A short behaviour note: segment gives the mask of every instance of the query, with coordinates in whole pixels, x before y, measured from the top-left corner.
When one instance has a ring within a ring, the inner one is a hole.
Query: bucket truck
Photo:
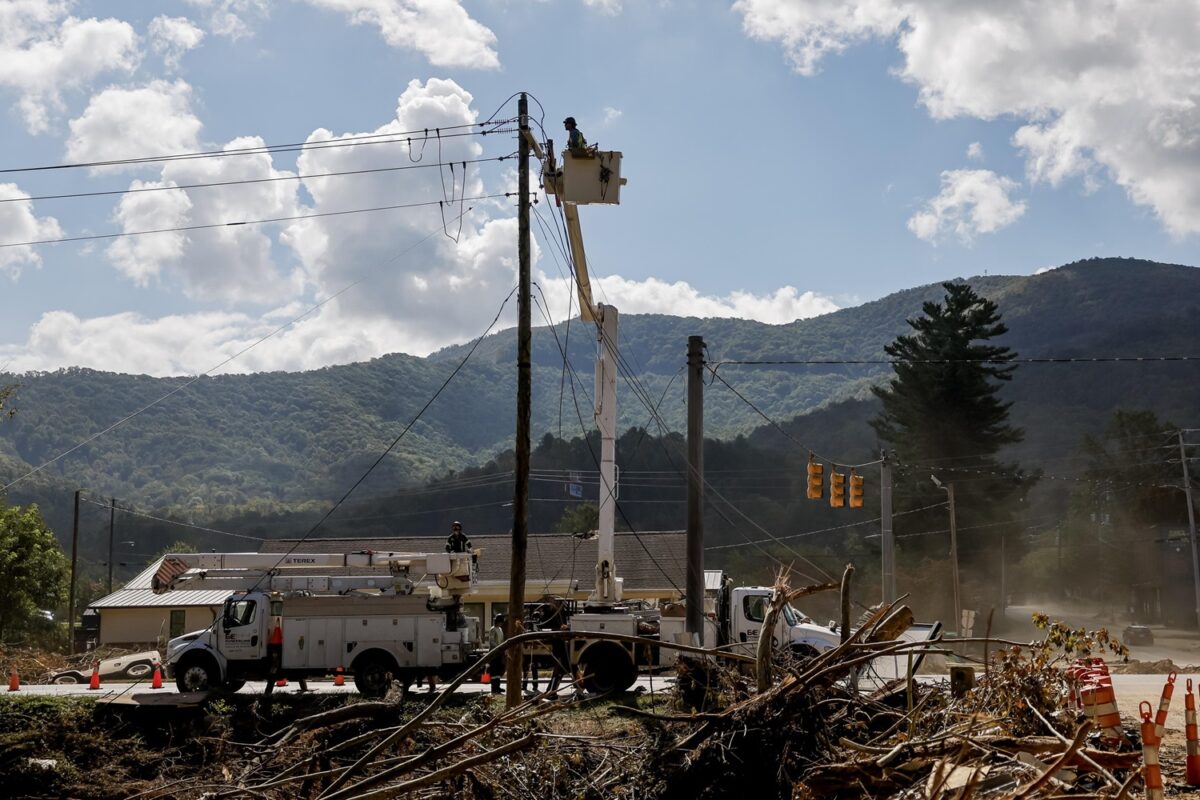
[[[247,680],[327,675],[343,668],[363,695],[379,696],[387,691],[390,676],[408,684],[430,674],[457,675],[478,645],[470,640],[472,627],[461,613],[461,598],[477,587],[476,553],[364,553],[245,553],[173,554],[165,556],[152,579],[152,591],[160,594],[184,587],[232,591],[211,627],[172,639],[168,644],[166,665],[181,692],[223,687],[234,692]],[[374,574],[360,574],[375,567]]]
[[[638,608],[622,602],[622,583],[615,560],[614,538],[617,489],[615,457],[616,425],[616,380],[618,369],[618,312],[614,306],[593,302],[578,211],[578,205],[618,204],[625,180],[621,175],[621,152],[592,150],[565,150],[558,163],[550,143],[545,152],[528,132],[535,153],[542,162],[542,186],[562,207],[582,320],[596,323],[597,345],[594,416],[601,438],[598,548],[594,588],[581,610],[570,615],[567,621],[570,631],[615,633],[646,637],[646,644],[591,640],[582,637],[569,641],[570,665],[582,675],[585,689],[598,692],[627,690],[634,682],[639,666],[666,666],[674,663],[676,651],[653,646],[658,641],[684,641],[684,617],[665,615],[659,608]],[[725,579],[706,616],[703,646],[727,646],[753,655],[773,589],[769,587],[735,587]],[[789,605],[771,635],[778,644],[809,655],[838,645],[841,637],[831,629],[814,623]],[[704,602],[704,598],[686,598],[686,602]]]

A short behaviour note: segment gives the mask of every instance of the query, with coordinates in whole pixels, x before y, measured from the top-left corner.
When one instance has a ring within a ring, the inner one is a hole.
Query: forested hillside
[[[203,378],[9,491],[12,502],[39,499],[64,511],[62,492],[77,487],[155,508],[185,510],[196,519],[224,516],[233,508],[261,515],[291,504],[335,498],[362,473],[428,399],[466,351],[462,345],[422,358],[400,355],[302,373],[273,373]],[[978,292],[997,301],[1010,330],[1003,340],[1023,357],[1084,357],[1194,355],[1200,351],[1200,270],[1121,258],[1080,262],[1032,277],[992,276],[969,279]],[[662,397],[661,416],[670,430],[684,430],[683,365],[687,335],[704,335],[711,361],[875,361],[926,300],[940,298],[941,286],[930,284],[820,317],[776,326],[741,320],[625,315],[621,325],[622,354],[642,396]],[[1005,391],[1015,422],[1028,430],[1024,452],[1052,454],[1073,445],[1085,430],[1098,430],[1114,406],[1148,407],[1181,424],[1200,420],[1200,365],[1193,362],[1024,364]],[[514,335],[509,330],[489,337],[449,387],[361,491],[376,495],[481,463],[510,445],[514,406]],[[163,396],[186,380],[76,370],[0,377],[0,384],[19,383],[15,416],[0,427],[0,473],[8,479],[55,456]],[[725,365],[719,375],[803,444],[850,457],[875,450],[868,402],[868,386],[890,369],[880,364]],[[570,439],[590,424],[594,332],[577,322],[534,332],[535,436],[548,431]],[[706,395],[706,434],[717,439],[746,433],[761,449],[795,446],[718,380]],[[627,382],[621,383],[621,429],[649,424],[650,416]],[[559,344],[567,341],[572,369],[565,374]]]

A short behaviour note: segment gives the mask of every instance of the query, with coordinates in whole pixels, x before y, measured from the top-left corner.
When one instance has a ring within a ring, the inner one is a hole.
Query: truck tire
[[[223,686],[223,690],[229,693],[235,693],[241,689],[247,681],[243,679],[230,679],[225,682]]]
[[[393,659],[379,652],[371,652],[362,655],[353,663],[352,668],[355,685],[360,694],[366,697],[383,697],[390,686],[391,679],[398,671]]]
[[[219,669],[211,657],[201,654],[184,657],[174,670],[178,691],[182,693],[206,691],[216,688],[221,685]]]
[[[583,675],[583,686],[589,692],[601,694],[624,691],[630,688],[636,680],[637,672],[631,656],[623,647],[611,642],[599,642],[587,648],[580,657],[579,668]]]

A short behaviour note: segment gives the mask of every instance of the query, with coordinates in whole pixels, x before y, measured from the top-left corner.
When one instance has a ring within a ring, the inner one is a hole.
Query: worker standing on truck
[[[462,523],[455,520],[452,524],[452,531],[447,540],[446,547],[446,552],[455,553],[465,553],[471,551],[471,545],[470,541],[464,533]]]
[[[505,663],[504,652],[494,654],[489,664],[488,669],[491,676],[491,694],[501,694],[500,676],[505,669]],[[494,620],[494,624],[488,632],[488,641],[489,649],[495,649],[504,643],[505,639],[504,623],[505,619],[503,614],[496,614]]]
[[[587,146],[586,140],[582,133],[577,127],[575,118],[569,116],[564,121],[564,126],[568,133],[567,148],[572,151],[583,151]]]

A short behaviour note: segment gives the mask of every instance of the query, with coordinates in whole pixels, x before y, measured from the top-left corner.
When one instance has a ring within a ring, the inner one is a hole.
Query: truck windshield
[[[242,626],[250,624],[254,619],[255,608],[256,604],[254,600],[242,600],[240,601],[229,601],[226,607],[226,618],[228,626]]]
[[[789,627],[797,625],[800,620],[796,610],[789,605],[783,607],[783,615],[786,623]]]

